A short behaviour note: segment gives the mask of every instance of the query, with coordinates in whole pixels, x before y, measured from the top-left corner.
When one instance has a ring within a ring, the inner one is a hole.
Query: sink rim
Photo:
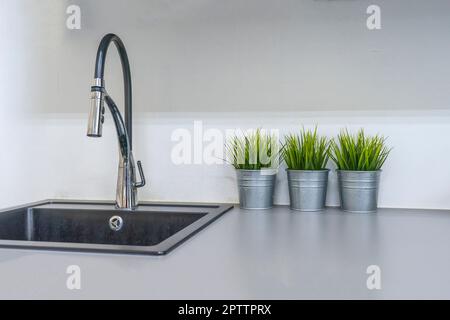
[[[46,250],[61,251],[102,253],[123,254],[160,255],[165,255],[180,245],[210,224],[235,206],[231,204],[193,203],[149,201],[141,201],[140,205],[152,207],[156,207],[160,206],[164,207],[193,208],[205,208],[206,210],[198,213],[203,213],[207,211],[205,215],[156,245],[148,246],[119,245],[113,244],[78,243],[64,242],[31,241],[25,240],[10,240],[0,239],[0,248],[20,249],[29,250]],[[46,205],[56,204],[81,205],[114,205],[114,201],[106,200],[74,200],[52,199],[48,199],[0,210],[0,214],[9,213],[13,214],[16,211]],[[126,214],[126,211],[119,209],[114,209],[122,214]]]

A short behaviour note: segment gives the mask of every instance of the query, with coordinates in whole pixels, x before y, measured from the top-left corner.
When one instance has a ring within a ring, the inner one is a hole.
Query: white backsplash
[[[379,132],[389,137],[388,143],[394,148],[383,169],[379,201],[379,205],[385,207],[429,208],[450,209],[450,167],[445,162],[450,152],[450,113],[441,111],[431,112],[413,112],[391,113],[391,115],[336,113],[327,115],[318,113],[264,114],[257,115],[243,114],[239,117],[232,114],[135,114],[134,137],[134,151],[136,160],[142,160],[148,183],[146,187],[139,190],[141,200],[212,202],[238,202],[234,169],[227,165],[174,165],[171,161],[171,150],[175,143],[171,141],[171,133],[178,128],[193,130],[194,120],[203,120],[204,129],[213,128],[223,130],[239,127],[245,128],[262,126],[266,128],[279,128],[282,133],[298,129],[302,123],[309,127],[319,122],[319,132],[333,137],[343,126],[352,129],[363,127],[370,133]],[[114,199],[117,173],[118,149],[115,131],[110,116],[106,120],[103,138],[91,140],[85,136],[87,114],[58,115],[54,114],[43,117],[25,118],[19,117],[4,117],[0,126],[3,148],[0,154],[0,164],[3,169],[0,182],[1,197],[0,208],[24,202],[46,198],[91,199]],[[287,182],[283,167],[278,174],[275,203],[288,204]],[[331,172],[327,205],[339,205],[335,173]]]

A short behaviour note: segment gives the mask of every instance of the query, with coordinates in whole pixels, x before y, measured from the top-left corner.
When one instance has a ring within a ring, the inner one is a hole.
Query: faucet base
[[[126,210],[133,210],[138,207],[137,190],[135,183],[136,179],[134,160],[132,154],[129,155],[131,156],[127,159],[120,157],[119,163],[116,198],[116,208]]]

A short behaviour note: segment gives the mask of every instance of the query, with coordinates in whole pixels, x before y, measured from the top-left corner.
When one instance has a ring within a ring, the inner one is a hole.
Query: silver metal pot
[[[342,210],[349,212],[366,213],[376,212],[377,209],[378,193],[381,170],[375,171],[355,171],[337,170],[341,206]]]
[[[264,169],[262,170],[236,170],[238,184],[240,207],[243,209],[268,209],[273,207],[273,201],[276,176],[276,170],[268,169]]]
[[[319,211],[324,209],[325,205],[327,189],[329,169],[319,170],[293,170],[287,169],[290,203],[290,208],[294,210],[305,211]]]

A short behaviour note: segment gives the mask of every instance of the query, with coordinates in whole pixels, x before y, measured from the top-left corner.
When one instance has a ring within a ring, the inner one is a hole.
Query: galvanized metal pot
[[[268,209],[273,207],[273,200],[276,176],[276,170],[268,169],[264,169],[262,170],[236,170],[238,183],[240,207],[243,209]]]
[[[375,171],[355,171],[337,170],[341,206],[342,210],[349,212],[366,213],[376,212],[377,209],[378,193],[381,170]]]
[[[319,170],[295,170],[287,169],[290,203],[290,208],[294,210],[305,211],[319,211],[324,209],[325,205],[328,180],[329,169]]]

